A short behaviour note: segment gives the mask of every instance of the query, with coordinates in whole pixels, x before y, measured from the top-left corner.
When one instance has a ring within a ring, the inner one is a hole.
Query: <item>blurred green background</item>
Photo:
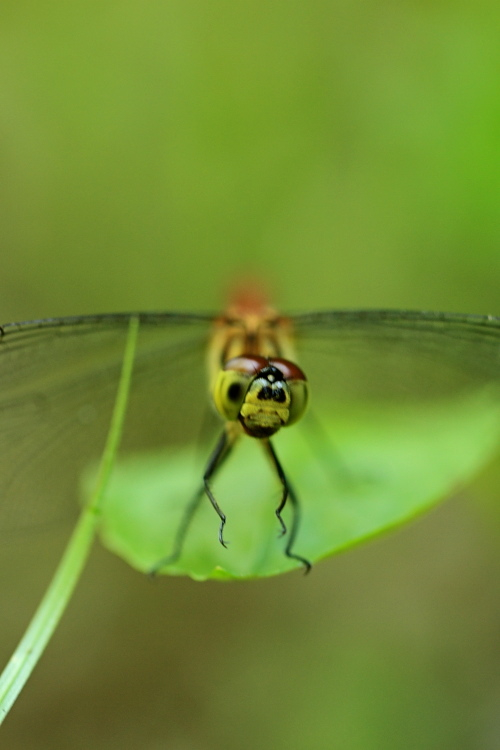
[[[235,2],[198,0],[46,3],[5,0],[0,9],[0,317],[3,321],[77,313],[139,309],[218,309],[232,280],[247,272],[264,278],[283,309],[371,306],[500,313],[500,144],[498,5],[491,2],[369,2]],[[161,580],[156,586],[97,548],[68,613],[33,678],[1,731],[9,750],[44,748],[282,748],[494,750],[500,746],[500,532],[498,467],[491,467],[471,489],[410,528],[316,567],[306,580],[299,574],[245,584],[197,584],[187,580]],[[6,660],[50,574],[47,540],[33,536],[15,564],[2,556],[1,655]]]

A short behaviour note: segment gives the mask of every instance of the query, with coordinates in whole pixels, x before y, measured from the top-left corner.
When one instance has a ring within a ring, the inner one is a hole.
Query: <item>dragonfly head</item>
[[[287,360],[277,358],[271,359],[253,355],[237,357],[229,360],[220,371],[215,384],[213,396],[217,410],[227,421],[239,421],[248,435],[258,438],[270,437],[282,427],[292,424],[300,418],[306,409],[308,394],[308,384],[305,376],[298,366]]]

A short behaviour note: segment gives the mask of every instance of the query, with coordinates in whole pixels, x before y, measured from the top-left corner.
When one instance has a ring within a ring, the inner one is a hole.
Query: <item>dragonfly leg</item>
[[[298,531],[300,523],[300,506],[298,498],[293,488],[287,478],[271,442],[267,439],[264,443],[266,450],[271,459],[272,463],[275,468],[283,488],[283,494],[279,505],[276,511],[276,515],[281,525],[281,535],[285,534],[287,530],[281,514],[289,498],[293,512],[292,523],[288,540],[285,549],[285,555],[291,559],[299,561],[304,567],[306,575],[310,571],[312,564],[305,558],[293,552],[293,547]]]
[[[220,519],[219,536],[219,541],[222,546],[227,547],[227,543],[224,539],[223,532],[226,521],[226,517],[219,506],[210,486],[209,481],[227,458],[234,444],[234,439],[230,438],[226,430],[224,430],[209,460],[203,477],[204,491]]]
[[[219,541],[226,547],[222,534],[226,518],[220,509],[208,485],[208,481],[222,465],[229,453],[234,441],[229,439],[225,430],[210,458],[203,477],[203,482],[185,509],[175,537],[173,548],[171,553],[158,561],[149,571],[149,576],[155,576],[160,570],[177,561],[180,557],[186,536],[195,514],[205,494],[207,494],[218,514],[221,519],[221,525],[219,531]]]
[[[149,575],[153,577],[162,569],[176,562],[179,558],[181,554],[185,539],[191,523],[204,495],[205,489],[202,485],[184,510],[182,518],[177,530],[172,551],[170,554],[160,559],[149,571]]]
[[[289,538],[285,550],[285,555],[290,558],[299,561],[304,567],[304,573],[308,574],[312,567],[312,563],[305,558],[292,552],[292,548],[294,544],[300,523],[300,507],[297,495],[295,493],[290,484],[288,488],[289,492],[289,496],[294,512],[292,525]]]
[[[281,514],[288,500],[290,490],[288,482],[283,469],[278,459],[273,446],[269,440],[266,440],[264,444],[267,452],[277,473],[282,486],[282,496],[279,505],[276,509],[275,513],[281,527],[281,530],[279,536],[283,536],[287,533],[287,528]]]

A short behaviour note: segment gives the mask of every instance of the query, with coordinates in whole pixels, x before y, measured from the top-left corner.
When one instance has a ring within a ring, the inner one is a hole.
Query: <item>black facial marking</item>
[[[283,387],[282,381],[277,383],[273,383],[269,385],[264,385],[259,391],[257,395],[259,400],[271,400],[277,403],[284,403],[286,400],[286,393]]]
[[[274,389],[273,388],[274,391],[273,400],[279,403],[282,403],[286,401],[286,394],[281,383],[278,383]]]
[[[272,400],[273,398],[273,390],[271,386],[263,386],[260,390],[257,396],[259,400]]]

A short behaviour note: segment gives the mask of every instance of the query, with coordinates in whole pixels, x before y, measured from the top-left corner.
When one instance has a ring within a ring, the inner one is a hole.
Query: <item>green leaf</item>
[[[294,551],[315,562],[413,518],[462,485],[490,458],[498,442],[500,429],[500,409],[494,393],[483,392],[472,397],[409,406],[400,404],[390,408],[373,405],[322,415],[322,430],[306,423],[282,430],[273,441],[282,464],[301,501],[301,523]],[[225,534],[230,543],[227,550],[218,543],[218,518],[205,496],[190,526],[180,558],[161,572],[189,575],[196,579],[257,577],[277,574],[298,567],[282,554],[287,538],[278,538],[279,526],[274,511],[280,501],[280,485],[258,441],[243,437],[211,486],[227,518]],[[118,462],[107,491],[100,531],[103,543],[140,571],[146,572],[173,549],[175,535],[185,509],[201,483],[203,466],[190,448],[126,457]],[[285,522],[290,525],[290,508],[284,511]]]

